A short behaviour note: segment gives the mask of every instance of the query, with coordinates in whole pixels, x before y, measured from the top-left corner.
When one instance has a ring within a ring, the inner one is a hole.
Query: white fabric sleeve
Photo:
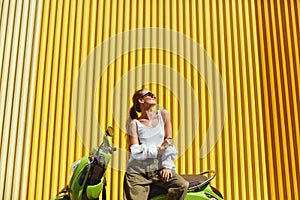
[[[163,151],[161,155],[162,155],[162,166],[165,168],[172,169],[172,170],[176,171],[176,170],[175,166],[174,161],[177,155],[177,151],[175,147],[174,146],[170,146],[166,148],[165,151]]]
[[[144,160],[148,158],[157,158],[158,150],[157,152],[157,147],[154,145],[147,146],[144,144],[138,145],[140,144],[134,144],[130,146],[131,156],[133,159],[140,160]]]

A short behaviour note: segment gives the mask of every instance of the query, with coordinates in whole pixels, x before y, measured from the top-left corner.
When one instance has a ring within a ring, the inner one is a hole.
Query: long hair
[[[143,94],[142,91],[146,89],[143,88],[138,90],[134,93],[134,94],[132,98],[133,106],[130,108],[129,113],[129,117],[126,122],[126,133],[127,131],[126,138],[126,150],[127,148],[130,152],[129,146],[128,143],[129,145],[128,138],[129,140],[128,134],[130,131],[130,124],[133,119],[137,119],[138,117],[138,113],[136,112],[141,112],[139,100],[139,98],[141,98]]]
[[[131,119],[137,119],[138,117],[138,116],[137,112],[141,112],[140,105],[139,101],[138,101],[142,96],[143,95],[142,92],[144,89],[144,88],[141,89],[136,91],[133,96],[132,99],[133,105],[130,109],[129,114]]]

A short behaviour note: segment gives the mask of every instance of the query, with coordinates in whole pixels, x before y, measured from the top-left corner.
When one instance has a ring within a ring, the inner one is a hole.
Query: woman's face
[[[141,98],[143,101],[143,103],[150,104],[151,106],[155,106],[157,104],[155,95],[151,92],[148,90],[143,90],[142,93],[143,94]]]

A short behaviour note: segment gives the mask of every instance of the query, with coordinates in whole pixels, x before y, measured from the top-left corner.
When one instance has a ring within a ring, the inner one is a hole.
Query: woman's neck
[[[153,112],[152,109],[148,109],[148,110],[143,111],[141,117],[140,115],[140,119],[146,119],[151,120],[153,116]]]

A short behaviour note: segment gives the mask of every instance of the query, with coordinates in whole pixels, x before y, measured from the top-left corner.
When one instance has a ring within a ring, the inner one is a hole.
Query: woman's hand
[[[157,149],[158,152],[161,153],[168,147],[173,145],[173,141],[172,138],[166,138],[162,144],[160,145],[162,146],[158,146]]]
[[[163,143],[164,144],[168,146],[172,146],[173,145],[173,141],[171,137],[167,138],[166,138]]]
[[[162,144],[161,146],[164,147],[165,150],[168,146],[172,146],[173,145],[173,141],[172,138],[166,138]]]
[[[165,168],[161,170],[160,173],[160,174],[162,178],[163,182],[168,182],[169,180],[172,176],[172,170],[167,168]]]

